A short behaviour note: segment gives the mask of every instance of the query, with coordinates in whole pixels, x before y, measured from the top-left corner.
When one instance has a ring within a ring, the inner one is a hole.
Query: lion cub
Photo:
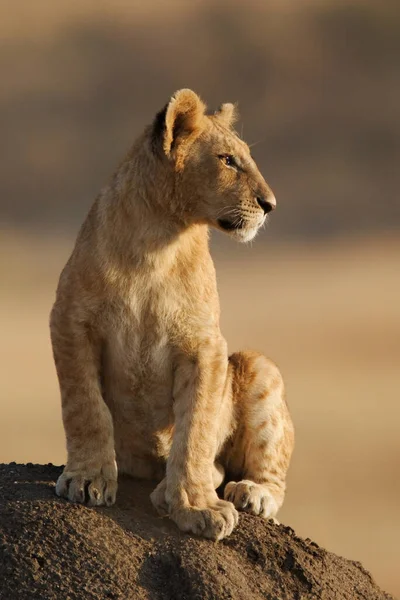
[[[193,91],[185,89],[178,91],[133,146],[107,186],[96,199],[78,235],[76,246],[60,277],[56,299],[51,315],[51,338],[61,392],[63,420],[66,433],[68,462],[56,485],[56,493],[72,501],[111,505],[116,499],[117,471],[141,478],[155,478],[161,481],[150,498],[159,513],[168,514],[181,530],[218,540],[230,534],[238,520],[237,508],[267,518],[275,516],[284,499],[286,473],[293,447],[293,427],[284,398],[283,382],[277,366],[260,354],[242,351],[228,357],[227,346],[219,328],[219,304],[214,266],[208,248],[208,226],[213,226],[244,242],[252,239],[275,206],[275,198],[260,173],[246,145],[233,130],[234,105],[225,103],[214,115],[205,114],[205,105]],[[227,475],[223,501],[215,492]]]

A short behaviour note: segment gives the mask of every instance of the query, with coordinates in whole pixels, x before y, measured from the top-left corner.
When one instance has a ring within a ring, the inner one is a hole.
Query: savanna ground
[[[63,467],[12,463],[0,466],[0,554],[0,600],[58,600],[63,597],[72,600],[176,600],[394,600],[392,596],[380,589],[360,562],[349,561],[325,550],[309,539],[300,539],[290,527],[267,522],[258,517],[242,514],[237,527],[229,537],[216,544],[206,540],[182,534],[171,521],[155,514],[149,498],[155,482],[141,482],[126,478],[120,478],[118,503],[111,507],[90,508],[57,498],[54,494],[55,482]]]
[[[345,239],[313,244],[280,244],[263,233],[252,246],[240,246],[218,235],[215,255],[222,307],[222,326],[231,350],[247,347],[263,351],[275,359],[283,371],[287,386],[287,395],[297,430],[296,448],[289,476],[287,500],[280,515],[281,521],[293,527],[300,536],[309,537],[332,551],[363,562],[383,588],[395,594],[400,592],[398,572],[400,525],[398,506],[400,487],[398,475],[400,443],[398,432],[399,417],[400,305],[400,243],[393,238]],[[0,240],[0,365],[0,461],[34,462],[62,464],[65,460],[64,438],[61,421],[59,395],[49,340],[48,318],[59,272],[71,249],[73,239],[3,231]]]

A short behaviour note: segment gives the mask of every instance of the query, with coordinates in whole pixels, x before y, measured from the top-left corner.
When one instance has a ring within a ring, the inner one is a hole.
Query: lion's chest
[[[171,325],[179,308],[172,298],[156,289],[149,290],[143,287],[139,289],[133,289],[130,294],[113,302],[111,306],[104,337],[102,380],[105,398],[114,416],[114,420],[122,426],[135,424],[135,431],[139,430],[144,435],[168,425],[172,418],[172,401],[173,371],[171,341]]]
[[[171,369],[170,333],[170,323],[172,316],[171,306],[157,298],[156,293],[144,299],[143,295],[134,294],[115,305],[114,313],[106,334],[106,356],[109,378],[115,381],[119,386],[134,390],[138,394],[159,382],[167,380]]]
[[[133,432],[143,437],[171,426],[173,419],[172,405],[173,401],[174,367],[177,357],[201,335],[207,337],[209,328],[214,328],[211,309],[202,292],[202,282],[195,281],[195,285],[183,286],[179,277],[135,278],[128,292],[113,299],[108,308],[108,316],[103,336],[104,343],[102,381],[105,399],[113,415],[116,429]]]

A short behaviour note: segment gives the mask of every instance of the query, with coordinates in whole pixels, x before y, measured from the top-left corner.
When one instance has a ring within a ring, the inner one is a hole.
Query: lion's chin
[[[221,227],[218,228],[227,234],[232,238],[241,243],[245,243],[251,241],[256,235],[259,229],[258,227],[250,227],[234,228],[228,229]]]
[[[219,219],[217,223],[219,229],[226,233],[237,241],[243,243],[251,241],[256,235],[262,223],[256,226],[251,226],[247,224],[244,220],[233,222],[227,220]]]
[[[240,229],[237,229],[229,232],[229,235],[235,239],[237,241],[241,243],[245,243],[249,242],[254,239],[258,231],[258,228],[244,228]]]

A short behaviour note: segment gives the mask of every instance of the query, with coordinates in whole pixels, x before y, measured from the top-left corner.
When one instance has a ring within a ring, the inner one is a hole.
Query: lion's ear
[[[220,106],[220,108],[215,112],[215,116],[227,126],[229,127],[233,125],[238,119],[238,115],[237,106],[231,103],[225,103]]]
[[[193,134],[200,133],[201,129],[201,123],[203,119],[206,107],[197,94],[189,89],[181,89],[174,94],[169,102],[163,110],[157,115],[155,125],[158,129],[158,134],[162,134],[162,145],[166,155],[170,156],[171,152],[180,142]]]

